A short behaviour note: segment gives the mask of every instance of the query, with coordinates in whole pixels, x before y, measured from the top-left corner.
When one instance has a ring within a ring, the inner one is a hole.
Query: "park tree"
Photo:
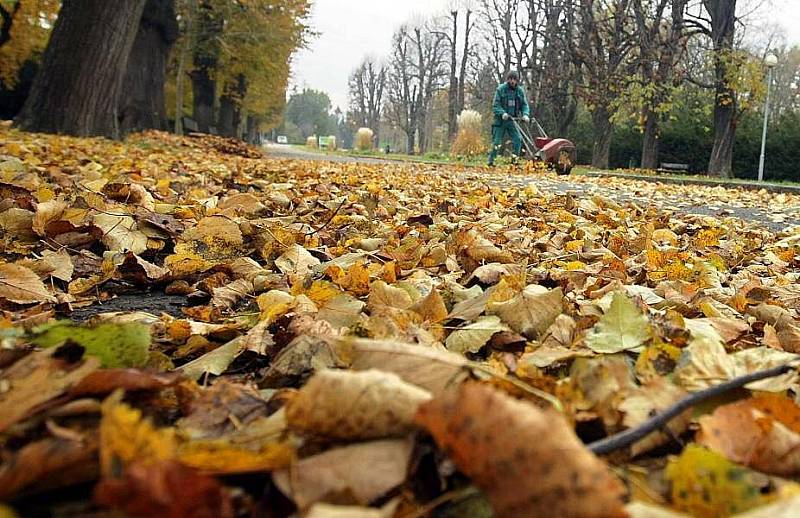
[[[328,95],[324,92],[312,89],[305,89],[301,92],[291,95],[286,106],[285,120],[299,128],[303,139],[313,135],[328,135],[336,133],[338,122],[331,112],[331,101]]]
[[[18,73],[23,65],[45,49],[49,38],[52,26],[55,22],[60,6],[60,0],[0,0],[0,80],[7,88],[16,86]]]
[[[387,69],[385,65],[372,57],[366,57],[361,63],[351,74],[348,82],[350,111],[349,118],[359,127],[367,127],[373,130],[376,140],[380,142],[380,131],[381,115],[387,78]]]
[[[199,131],[208,133],[214,124],[214,104],[217,86],[216,77],[220,55],[220,39],[224,25],[224,21],[219,4],[213,0],[198,0],[193,28],[195,32],[192,47],[192,59],[193,67],[190,75],[192,84],[193,104],[193,117],[197,124]]]
[[[569,40],[571,55],[580,72],[578,93],[585,102],[592,118],[593,136],[592,166],[605,169],[609,167],[609,162],[614,118],[619,109],[621,97],[631,72],[630,56],[636,40],[632,17],[630,0],[574,0],[568,15],[569,23],[573,25],[576,37]]]
[[[633,0],[632,5],[638,38],[637,72],[628,90],[627,94],[638,111],[638,119],[643,135],[641,166],[646,169],[656,169],[658,165],[659,122],[662,117],[670,111],[673,94],[683,81],[680,65],[686,55],[686,42],[688,37],[684,20],[688,0]]]
[[[432,29],[430,21],[423,20],[413,25],[407,24],[400,27],[393,37],[390,70],[388,114],[390,118],[406,135],[408,153],[414,153],[418,144],[420,153],[425,153],[428,141],[427,121],[435,92],[441,88],[447,76],[446,63],[446,48],[443,37]]]
[[[64,0],[43,58],[40,71],[32,86],[30,94],[18,118],[18,123],[24,130],[79,135],[100,135],[119,138],[120,130],[117,118],[119,101],[123,86],[129,55],[135,39],[146,0],[118,0],[111,10],[105,0]]]
[[[176,17],[174,0],[147,0],[139,25],[136,37],[129,58],[119,105],[120,128],[123,134],[146,129],[165,129],[167,121],[164,91],[167,63],[171,49],[178,36],[178,27]]]

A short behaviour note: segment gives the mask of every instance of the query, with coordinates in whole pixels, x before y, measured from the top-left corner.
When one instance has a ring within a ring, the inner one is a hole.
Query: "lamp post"
[[[766,56],[764,63],[768,70],[767,87],[767,94],[765,102],[764,115],[764,122],[762,136],[761,150],[758,177],[758,181],[762,182],[764,178],[765,156],[766,141],[769,111],[771,88],[773,80],[773,72],[774,68],[778,63],[778,58],[773,53]]]

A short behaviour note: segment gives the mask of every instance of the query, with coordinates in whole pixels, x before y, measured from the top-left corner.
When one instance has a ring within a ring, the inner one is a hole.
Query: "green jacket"
[[[494,125],[500,125],[502,122],[502,117],[504,113],[508,113],[513,117],[530,116],[530,108],[523,88],[519,85],[513,90],[506,81],[498,86],[493,101]]]

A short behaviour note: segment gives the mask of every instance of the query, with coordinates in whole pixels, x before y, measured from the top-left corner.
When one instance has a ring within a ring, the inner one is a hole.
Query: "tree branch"
[[[588,449],[598,455],[606,455],[615,451],[629,447],[653,432],[662,429],[669,421],[678,416],[688,409],[707,400],[757,381],[782,375],[794,369],[797,364],[793,362],[741,376],[697,392],[677,402],[658,414],[639,425],[635,427],[591,443],[587,445]]]

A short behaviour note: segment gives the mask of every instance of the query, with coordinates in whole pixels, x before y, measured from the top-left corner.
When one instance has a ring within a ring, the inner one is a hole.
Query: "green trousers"
[[[519,156],[521,152],[521,137],[517,128],[512,120],[508,120],[493,124],[492,129],[492,147],[489,154],[489,165],[493,165],[496,155],[502,149],[507,133],[510,137],[512,142],[514,155]]]

